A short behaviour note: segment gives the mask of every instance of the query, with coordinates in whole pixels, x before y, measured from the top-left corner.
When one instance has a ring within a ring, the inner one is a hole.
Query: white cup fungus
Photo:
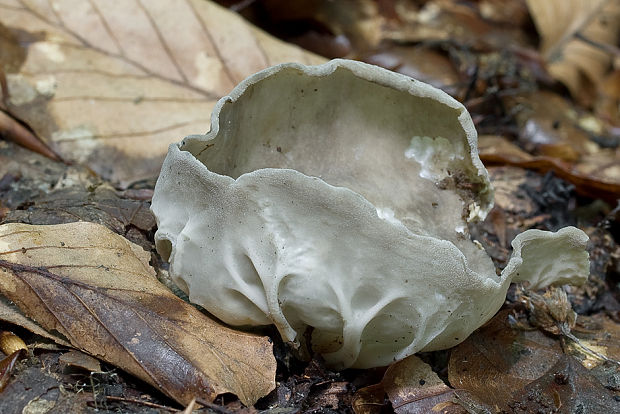
[[[589,274],[586,234],[571,226],[554,233],[531,229],[515,237],[512,257],[499,277],[488,254],[468,234],[468,222],[483,219],[492,206],[493,194],[487,173],[478,156],[476,131],[467,110],[447,94],[426,84],[375,66],[347,60],[334,60],[322,65],[282,64],[248,77],[217,103],[212,115],[210,133],[186,137],[181,143],[171,145],[155,189],[152,208],[159,224],[155,242],[161,255],[170,261],[170,274],[191,299],[225,322],[235,326],[275,324],[283,339],[296,344],[310,328],[312,345],[334,369],[383,366],[419,351],[445,349],[458,344],[499,310],[511,281],[528,281],[533,289],[557,283],[582,283]]]

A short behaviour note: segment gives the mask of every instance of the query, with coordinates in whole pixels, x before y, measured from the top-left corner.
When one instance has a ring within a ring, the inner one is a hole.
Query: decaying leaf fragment
[[[48,330],[56,330],[66,337],[73,346],[125,370],[155,386],[182,404],[187,404],[195,397],[209,402],[223,392],[233,392],[246,404],[251,404],[274,388],[275,363],[269,338],[242,333],[223,327],[176,297],[157,281],[149,264],[149,254],[136,245],[100,225],[82,222],[49,226],[34,226],[22,224],[7,224],[0,226],[0,292],[16,303],[27,314]]]
[[[530,282],[532,290],[552,284],[583,283],[589,274],[586,233],[570,226],[553,233],[531,229],[512,240],[513,255],[499,277],[489,255],[469,236],[468,223],[484,218],[493,205],[493,190],[477,149],[477,136],[471,117],[460,103],[441,91],[419,81],[367,64],[346,60],[334,60],[322,65],[282,64],[251,75],[216,104],[210,133],[189,136],[179,143],[171,145],[154,192],[152,208],[159,224],[155,239],[158,252],[171,263],[170,274],[189,297],[226,322],[235,325],[275,325],[284,339],[298,345],[310,326],[313,346],[334,369],[383,366],[417,352],[451,348],[498,312],[511,282]]]

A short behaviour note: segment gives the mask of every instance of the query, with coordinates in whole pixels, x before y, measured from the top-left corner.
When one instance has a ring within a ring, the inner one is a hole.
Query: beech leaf
[[[105,178],[123,184],[156,176],[169,144],[184,136],[209,129],[209,117],[215,102],[241,80],[253,73],[278,63],[294,61],[310,64],[321,63],[324,59],[274,38],[248,24],[240,16],[206,0],[132,0],[113,2],[102,0],[61,0],[52,2],[25,0],[3,0],[0,4],[0,51],[0,67],[6,75],[9,96],[2,97],[9,113],[28,124],[40,138],[65,159],[85,163]]]
[[[138,246],[98,224],[79,222],[50,226],[36,226],[13,223],[0,226],[0,292],[16,303],[23,311],[47,330],[61,332],[75,348],[115,365],[155,386],[181,404],[188,405],[195,396],[200,401],[211,402],[218,394],[229,392],[236,394],[244,404],[249,405],[275,388],[275,360],[270,339],[234,331],[211,320],[195,308],[176,297],[158,281],[148,263],[150,255]]]

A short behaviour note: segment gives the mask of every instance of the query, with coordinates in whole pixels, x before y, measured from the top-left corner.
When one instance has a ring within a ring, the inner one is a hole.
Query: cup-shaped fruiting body
[[[467,222],[483,218],[492,206],[492,191],[487,173],[478,156],[476,132],[466,108],[443,92],[411,78],[359,62],[336,60],[317,66],[286,64],[272,67],[247,78],[217,104],[212,115],[210,133],[186,137],[181,143],[171,145],[155,190],[152,207],[159,225],[156,237],[157,250],[170,262],[170,273],[191,299],[225,322],[237,326],[275,324],[284,340],[296,343],[310,327],[312,347],[334,368],[381,366],[414,353],[453,347],[495,314],[503,302],[510,281],[529,281],[533,288],[552,283],[581,282],[588,276],[587,235],[573,227],[554,233],[533,230],[522,233],[513,242],[514,254],[500,277],[480,244],[470,239]]]

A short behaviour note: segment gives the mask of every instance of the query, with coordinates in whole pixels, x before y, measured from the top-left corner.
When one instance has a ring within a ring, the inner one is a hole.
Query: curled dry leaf
[[[479,141],[480,158],[487,165],[508,165],[532,169],[544,173],[551,171],[559,177],[575,185],[577,192],[592,197],[605,199],[614,202],[620,195],[620,149],[603,149],[594,154],[581,157],[579,162],[569,163],[550,156],[533,156],[524,151],[503,137],[495,136],[480,136]]]
[[[205,0],[136,0],[123,2],[68,0],[51,3],[26,0],[4,0],[0,6],[0,44],[7,53],[0,53],[0,66],[6,74],[9,97],[4,97],[8,111],[27,123],[41,138],[66,159],[86,163],[103,177],[125,183],[157,175],[169,143],[191,133],[208,130],[210,113],[216,101],[246,76],[271,65],[287,61],[318,63],[323,59],[271,37],[246,23],[241,17]]]
[[[22,224],[6,224],[0,227],[0,291],[19,306],[22,310],[48,330],[56,330],[69,339],[72,345],[98,358],[118,366],[158,388],[182,404],[188,404],[194,396],[211,402],[219,393],[233,392],[246,404],[252,404],[275,387],[274,377],[276,365],[269,339],[232,330],[218,324],[175,296],[155,279],[153,269],[148,265],[149,254],[136,245],[100,225],[83,222],[50,226],[34,226]]]
[[[0,360],[0,394],[8,384],[10,380],[12,373],[16,363],[20,356],[24,352],[21,350],[17,350]]]
[[[552,287],[542,295],[535,292],[525,292],[521,294],[520,299],[530,313],[529,317],[529,321],[531,325],[553,335],[568,334],[575,325],[577,315],[573,310],[566,293],[562,288]]]
[[[21,338],[13,333],[8,331],[2,331],[0,334],[0,351],[7,355],[11,354],[16,351],[21,350],[27,350],[27,346]]]

